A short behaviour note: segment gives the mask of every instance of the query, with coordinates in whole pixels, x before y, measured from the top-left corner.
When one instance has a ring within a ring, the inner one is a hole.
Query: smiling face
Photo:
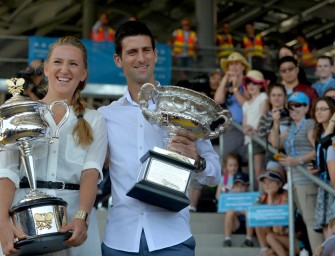
[[[238,171],[239,165],[237,159],[233,158],[234,157],[229,157],[227,160],[226,164],[225,165],[225,169],[229,175],[233,176]]]
[[[117,66],[123,69],[129,88],[136,88],[138,91],[144,83],[155,83],[154,74],[155,63],[157,60],[157,54],[156,49],[153,48],[151,40],[149,36],[141,35],[131,36],[125,37],[122,41],[122,51],[120,55],[114,55],[114,60]]]
[[[84,59],[83,54],[80,49],[74,46],[68,45],[59,45],[54,48],[50,54],[44,68],[44,72],[48,79],[49,83],[48,90],[48,94],[58,99],[67,99],[70,103],[76,89],[80,82],[84,82],[87,77],[87,71]]]
[[[279,69],[282,80],[286,83],[290,84],[298,81],[298,77],[299,69],[293,62],[285,62],[280,65],[280,69]]]
[[[329,60],[329,59],[324,58],[320,58],[319,60],[318,58],[316,72],[318,76],[322,79],[326,79],[330,77],[331,77],[333,68]]]
[[[299,122],[305,118],[307,111],[308,113],[309,106],[304,105],[300,103],[292,102],[288,102],[288,107],[290,116],[294,122]]]

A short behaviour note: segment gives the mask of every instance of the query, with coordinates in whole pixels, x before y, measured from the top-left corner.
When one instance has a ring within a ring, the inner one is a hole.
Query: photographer
[[[19,78],[23,78],[25,79],[25,83],[23,86],[24,91],[23,94],[29,97],[34,100],[39,100],[43,98],[45,94],[39,87],[41,87],[44,83],[44,78],[45,78],[43,70],[43,61],[41,60],[33,60],[28,67],[23,70],[19,71],[17,75],[18,77]]]

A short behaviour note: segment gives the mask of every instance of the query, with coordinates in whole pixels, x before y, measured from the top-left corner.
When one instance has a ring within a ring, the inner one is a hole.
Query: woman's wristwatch
[[[78,210],[74,217],[75,218],[80,219],[86,222],[86,223],[88,227],[89,221],[89,215],[86,211],[82,210]]]

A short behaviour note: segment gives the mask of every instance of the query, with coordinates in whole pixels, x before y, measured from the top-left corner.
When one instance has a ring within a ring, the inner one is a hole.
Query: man
[[[316,73],[319,77],[319,81],[315,82],[312,86],[317,92],[320,97],[322,97],[325,91],[330,88],[334,88],[335,90],[335,80],[332,75],[333,67],[333,60],[331,57],[322,55],[324,56],[319,56],[317,59]]]
[[[308,96],[312,106],[314,101],[318,98],[318,95],[315,89],[307,85],[301,84],[298,79],[298,74],[299,70],[298,66],[297,61],[294,57],[290,56],[286,56],[280,59],[278,64],[280,76],[282,80],[282,82],[281,83],[285,85],[286,90],[288,98],[293,92],[295,92],[299,91],[304,93]]]
[[[143,84],[148,82],[160,87],[159,82],[155,80],[154,74],[155,64],[157,60],[157,52],[153,36],[148,28],[143,23],[136,21],[127,21],[118,28],[115,35],[115,46],[116,52],[114,59],[117,66],[123,69],[128,85],[128,89],[124,96],[110,105],[99,109],[105,117],[107,126],[110,151],[109,164],[112,186],[113,206],[109,211],[105,236],[102,246],[103,256],[132,255],[157,255],[161,256],[168,255],[174,256],[185,255],[194,256],[195,241],[190,231],[189,220],[189,212],[187,207],[178,212],[172,212],[162,208],[147,204],[126,195],[129,189],[136,183],[141,166],[140,158],[149,150],[155,146],[164,148],[164,132],[150,124],[143,116],[138,103],[138,93]],[[219,182],[220,168],[218,157],[208,140],[195,141],[195,136],[189,133],[179,133],[171,139],[167,149],[179,152],[183,155],[196,160],[197,172],[192,175],[201,183],[213,186]]]
[[[234,44],[232,35],[228,32],[230,32],[230,25],[228,22],[224,22],[222,26],[222,33],[217,35],[216,38],[216,43],[221,49],[218,54],[219,61],[222,58],[227,58],[233,51],[234,53]]]
[[[296,52],[299,58],[301,65],[305,68],[314,68],[316,64],[317,61],[315,56],[316,52],[316,50],[313,44],[309,43],[306,38],[305,35],[301,34],[298,34],[296,37],[297,44],[298,48],[297,47]]]
[[[108,13],[105,12],[101,14],[98,21],[96,22],[92,28],[91,35],[91,40],[99,42],[106,41],[113,42],[114,40],[114,31],[109,25],[109,17]]]
[[[252,68],[254,69],[261,70],[263,69],[264,47],[263,40],[260,34],[256,34],[255,31],[254,23],[250,22],[245,25],[245,28],[246,34],[242,39],[242,46],[244,49],[244,53],[249,62],[251,60],[248,58],[251,58]]]

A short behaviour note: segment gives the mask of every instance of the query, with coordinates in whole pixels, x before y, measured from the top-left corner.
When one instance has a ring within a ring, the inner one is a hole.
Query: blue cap
[[[249,184],[249,175],[247,173],[239,171],[240,172],[235,173],[233,180],[233,183],[240,182],[244,183],[245,184]]]
[[[301,92],[294,92],[294,93],[290,95],[287,101],[288,102],[294,102],[304,104],[306,104],[308,107],[310,103],[309,100],[308,96],[305,93]]]

